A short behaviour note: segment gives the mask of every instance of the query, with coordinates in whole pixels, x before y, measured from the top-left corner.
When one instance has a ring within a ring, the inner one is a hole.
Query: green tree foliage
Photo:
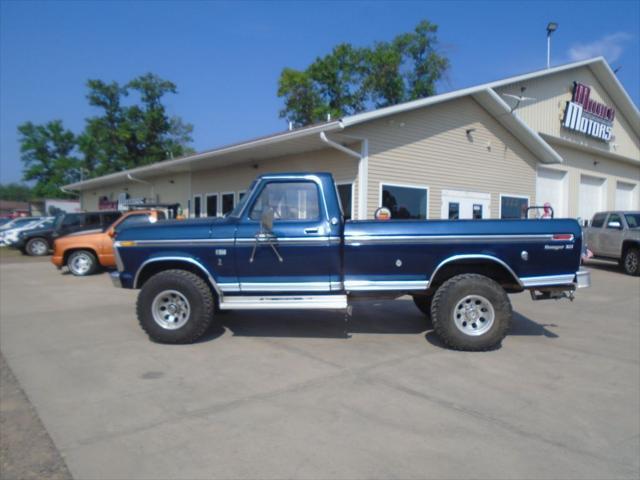
[[[329,54],[318,58],[303,71],[287,68],[282,71],[278,86],[278,96],[284,98],[284,107],[279,114],[298,126],[325,120],[328,114],[335,118],[360,112],[373,107],[382,107],[433,95],[436,91],[436,84],[449,68],[449,60],[437,51],[437,25],[424,20],[411,32],[399,35],[390,42],[377,42],[372,47],[356,48],[349,44],[339,44]]]
[[[162,99],[165,95],[177,93],[176,84],[149,73],[133,79],[125,85],[93,79],[87,82],[89,104],[100,111],[98,115],[86,119],[85,130],[77,136],[63,127],[62,122],[58,120],[39,125],[27,122],[19,126],[24,180],[35,181],[34,194],[38,197],[66,197],[59,187],[79,180],[149,164],[166,159],[177,157],[193,152],[190,147],[192,127],[177,117],[169,117]]]
[[[36,182],[33,191],[35,197],[60,197],[64,196],[59,187],[75,180],[79,166],[79,161],[73,154],[76,143],[75,135],[71,131],[64,128],[61,120],[55,120],[42,125],[36,125],[31,122],[27,122],[19,126],[21,149],[21,157],[25,167],[23,173],[24,180]]]
[[[97,80],[89,80],[88,84],[89,92],[88,96],[89,104],[102,110],[101,115],[87,119],[86,130],[79,138],[79,149],[84,155],[85,168],[98,175],[149,164],[162,160],[181,156],[193,152],[187,145],[192,141],[191,134],[193,127],[177,117],[169,117],[161,98],[168,93],[177,94],[176,84],[149,73],[134,79],[122,87],[117,82],[107,83]],[[123,100],[130,95],[139,97],[139,103],[128,105]]]
[[[0,199],[3,200],[25,202],[29,201],[35,198],[31,188],[27,185],[13,182],[13,183],[4,184],[0,184]]]

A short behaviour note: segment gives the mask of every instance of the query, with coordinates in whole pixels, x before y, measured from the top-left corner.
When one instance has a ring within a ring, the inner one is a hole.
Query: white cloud
[[[623,32],[618,32],[613,34],[607,35],[591,43],[575,44],[569,49],[568,55],[572,61],[578,61],[599,56],[605,57],[610,63],[615,61],[620,58],[624,49],[624,44],[633,38],[633,35]]]

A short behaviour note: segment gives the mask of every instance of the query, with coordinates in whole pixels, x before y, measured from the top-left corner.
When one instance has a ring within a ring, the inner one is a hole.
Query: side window
[[[274,220],[305,221],[319,220],[319,201],[318,188],[314,183],[308,182],[274,182],[266,185],[253,205],[250,215],[251,220],[260,220],[263,211],[268,208],[272,208],[274,212]]]
[[[109,213],[103,214],[103,224],[104,226],[108,226],[112,224],[114,222],[121,216],[121,214],[117,212],[112,212],[114,213]]]
[[[64,217],[62,223],[62,227],[69,228],[75,227],[84,224],[84,220],[85,214],[69,214]]]
[[[613,214],[610,214],[608,219],[607,221],[607,225],[611,222],[617,222],[621,225],[622,225],[622,221],[620,215],[615,213],[611,213]],[[611,228],[609,227],[607,226],[607,228]]]
[[[149,215],[145,214],[141,214],[137,215],[132,215],[126,218],[116,226],[116,231],[120,231],[125,228],[137,225],[149,224]]]
[[[85,220],[84,225],[90,227],[97,226],[95,227],[100,226],[100,214],[86,214],[85,216]]]
[[[606,216],[606,214],[602,213],[597,213],[593,218],[591,226],[594,228],[600,228],[604,225],[604,221]]]
[[[350,183],[348,184],[341,184],[337,185],[338,194],[344,214],[345,220],[351,219],[352,207],[352,185],[354,185]]]

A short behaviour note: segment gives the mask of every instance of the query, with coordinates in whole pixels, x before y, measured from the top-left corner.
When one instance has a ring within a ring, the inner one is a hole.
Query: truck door
[[[603,230],[606,218],[606,213],[596,213],[591,221],[591,225],[585,229],[586,243],[588,248],[596,255],[601,255],[605,254],[601,251],[600,239],[600,235]]]
[[[266,292],[277,293],[298,292],[302,293],[325,292],[341,289],[334,280],[340,272],[340,237],[333,234],[320,183],[306,179],[284,179],[280,177],[272,180],[263,179],[257,187],[241,217],[236,232],[236,267],[241,292],[248,293]],[[273,218],[272,226],[266,230],[261,221],[265,215]]]
[[[600,234],[600,243],[599,247],[602,255],[613,257],[618,257],[621,255],[623,232],[624,225],[620,214],[614,213],[610,213]]]

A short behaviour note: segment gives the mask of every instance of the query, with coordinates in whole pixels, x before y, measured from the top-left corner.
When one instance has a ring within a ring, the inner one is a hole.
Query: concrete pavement
[[[640,474],[640,281],[606,267],[592,268],[594,288],[578,292],[576,302],[532,302],[526,294],[512,296],[516,316],[512,331],[499,350],[483,353],[452,352],[442,347],[410,300],[358,303],[348,324],[341,313],[311,312],[232,312],[221,316],[224,326],[193,346],[169,346],[150,343],[133,317],[136,292],[114,289],[105,274],[83,279],[61,274],[47,262],[0,264],[0,348],[75,478],[637,478]]]

